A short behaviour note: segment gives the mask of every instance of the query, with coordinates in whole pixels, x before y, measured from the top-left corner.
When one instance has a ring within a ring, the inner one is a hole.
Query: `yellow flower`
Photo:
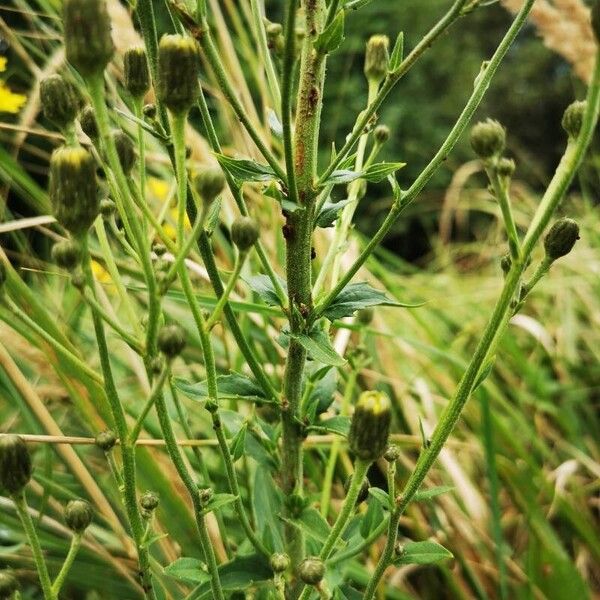
[[[112,282],[110,275],[106,269],[97,261],[93,260],[91,265],[95,280],[103,284],[108,284]]]
[[[8,88],[3,80],[0,80],[0,112],[5,112],[14,114],[18,112],[27,99],[24,95],[14,93]],[[6,71],[6,65],[7,61],[6,57],[0,57],[0,72]]]

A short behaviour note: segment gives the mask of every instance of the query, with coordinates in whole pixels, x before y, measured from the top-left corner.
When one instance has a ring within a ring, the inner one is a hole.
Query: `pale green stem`
[[[263,20],[264,16],[259,0],[251,0],[251,7],[260,58],[265,70],[274,109],[278,117],[280,118],[281,96],[278,79],[269,49]]]
[[[337,518],[319,554],[319,558],[324,561],[327,560],[335,546],[344,532],[349,521],[356,509],[356,502],[371,462],[357,459],[354,466],[354,471],[347,494]],[[299,600],[308,600],[312,591],[310,587],[305,587],[299,597]]]
[[[139,167],[139,186],[141,199],[141,203],[146,204],[146,175],[145,152],[145,144],[144,129],[142,125],[143,121],[143,98],[134,99],[134,114],[138,120],[137,127],[137,138]]]
[[[211,315],[206,321],[205,325],[208,331],[210,331],[220,319],[225,305],[240,275],[241,270],[248,255],[248,252],[244,252],[240,253],[237,253],[235,257],[234,270],[229,278],[224,291],[220,297]]]
[[[82,542],[82,534],[78,532],[74,532],[71,541],[68,553],[58,574],[52,586],[52,590],[57,598],[63,585],[74,562]]]
[[[145,404],[129,434],[129,442],[134,445],[139,437],[141,431],[146,417],[155,403],[157,397],[162,391],[165,383],[170,372],[170,365],[167,364],[162,370],[159,376],[153,384],[153,387]]]
[[[526,297],[543,277],[547,274],[553,261],[546,256],[544,258],[538,266],[535,271],[531,278],[523,285],[520,296],[520,300],[523,301]]]
[[[57,596],[53,591],[51,582],[47,567],[37,533],[31,516],[27,504],[24,491],[21,491],[12,497],[19,517],[25,531],[31,550],[45,600],[56,600]]]
[[[520,247],[519,236],[516,227],[513,215],[506,182],[502,181],[494,165],[486,165],[485,170],[494,191],[495,196],[500,206],[507,235],[510,253],[512,260],[518,260],[520,253]]]

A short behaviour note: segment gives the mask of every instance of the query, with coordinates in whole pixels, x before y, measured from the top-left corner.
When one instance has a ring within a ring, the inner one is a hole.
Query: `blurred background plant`
[[[598,526],[600,466],[600,227],[597,140],[562,211],[580,222],[582,240],[539,286],[501,343],[494,372],[477,393],[427,483],[453,488],[434,502],[413,504],[401,522],[402,536],[413,539],[435,538],[452,551],[455,560],[432,567],[406,566],[395,570],[383,598],[586,598],[600,593],[600,539]],[[403,310],[380,308],[365,333],[339,329],[334,345],[370,357],[357,376],[363,388],[383,380],[391,394],[400,428],[401,468],[411,469],[422,437],[432,431],[441,407],[452,394],[502,281],[499,260],[504,251],[500,214],[465,138],[386,239],[386,246],[369,261],[364,275],[395,298],[427,301],[423,307]],[[0,176],[3,184],[0,244],[32,289],[30,316],[49,315],[91,365],[98,366],[87,313],[77,294],[50,261],[51,231],[48,227],[47,169],[49,154],[61,137],[40,112],[38,83],[64,65],[56,1],[13,0],[0,7],[4,73],[0,87]],[[563,148],[560,116],[573,97],[580,97],[589,71],[582,1],[537,2],[529,26],[510,52],[478,113],[498,119],[509,128],[508,149],[518,164],[513,189],[517,226],[528,222]],[[95,446],[35,446],[32,502],[50,569],[58,568],[70,541],[61,516],[65,501],[85,495],[98,512],[65,588],[71,598],[133,598],[139,596],[130,549],[123,540],[123,516],[104,456]],[[392,133],[383,157],[407,162],[399,182],[411,182],[445,137],[483,61],[495,47],[519,2],[509,0],[479,9],[432,49],[393,93],[380,115]],[[3,307],[0,316],[11,324],[0,329],[0,422],[4,431],[88,437],[101,429],[106,417],[44,340],[12,320]],[[346,41],[330,62],[322,140],[342,140],[367,100],[362,68],[365,42],[372,33],[405,34],[405,45],[412,48],[443,9],[437,0],[376,1],[367,5],[356,19],[347,18]],[[266,86],[253,37],[252,16],[247,1],[211,0],[219,46],[246,108],[260,116],[267,130]],[[162,451],[151,447],[139,451],[141,485],[160,494],[157,528],[170,534],[153,545],[153,559],[166,565],[181,556],[199,557],[186,497]],[[26,598],[36,598],[31,556],[10,502],[0,497],[0,564],[15,568]],[[204,82],[211,110],[228,153],[251,154],[255,151],[221,96],[208,68]],[[113,346],[129,414],[138,415],[145,396],[143,378],[127,347],[114,339]],[[169,167],[150,141],[148,193],[155,206],[165,206],[166,222],[176,223],[167,208],[174,191]],[[254,305],[243,325],[267,358],[282,353],[272,336],[278,312]],[[375,232],[391,200],[385,186],[372,186],[360,207],[356,244]],[[182,437],[210,438],[211,427],[205,413],[183,396],[171,409]],[[183,317],[181,297],[171,291],[166,308],[188,328],[189,347],[178,376],[196,380],[201,372],[199,341]],[[127,5],[109,1],[118,55],[138,39]],[[260,524],[269,520],[281,499],[263,492],[269,481],[244,482]],[[204,461],[217,489],[227,486],[215,451],[187,453],[192,465]],[[199,582],[166,572],[159,577],[167,595],[182,599]],[[234,341],[223,333],[217,358],[221,369],[236,369],[241,363]],[[225,228],[216,231],[219,267],[231,271],[233,252]],[[277,220],[269,203],[251,194],[248,201],[265,227]],[[110,304],[120,293],[98,256],[95,268]],[[194,162],[211,162],[206,141],[192,132],[188,140]],[[345,453],[334,476],[333,502],[340,500],[350,463]],[[209,522],[219,558],[230,554],[237,540],[220,540],[217,521]],[[119,57],[111,66],[113,103],[122,108]],[[363,585],[369,575],[359,560],[345,566],[345,576]],[[243,460],[268,461],[249,435]],[[319,448],[309,453],[308,477],[320,478]],[[265,3],[270,21],[281,21],[280,2]],[[221,512],[228,530],[237,531],[233,511]],[[157,18],[167,27],[170,18],[162,3],[157,3]],[[329,382],[339,404],[345,382]],[[232,432],[241,417],[224,410]],[[224,222],[233,219],[233,205],[224,205]],[[130,272],[129,292],[136,293],[136,272]],[[151,421],[147,432],[160,438],[158,426]],[[282,243],[267,249],[281,259]],[[253,302],[251,295],[241,290],[238,301]],[[321,254],[328,241],[324,235],[315,248]]]

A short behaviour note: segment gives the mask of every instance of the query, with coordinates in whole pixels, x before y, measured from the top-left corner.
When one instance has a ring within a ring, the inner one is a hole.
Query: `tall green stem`
[[[32,519],[28,509],[24,491],[19,492],[13,498],[17,512],[25,531],[33,556],[45,600],[56,600],[57,596],[52,589],[52,585],[47,568],[37,533]]]
[[[81,545],[82,539],[82,533],[75,532],[71,539],[69,550],[58,575],[52,585],[52,590],[57,598],[73,564]]]

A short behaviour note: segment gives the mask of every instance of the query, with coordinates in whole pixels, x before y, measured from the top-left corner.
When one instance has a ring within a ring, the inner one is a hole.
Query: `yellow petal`
[[[24,95],[14,93],[7,87],[3,81],[0,81],[0,112],[5,112],[14,114],[18,112],[27,99]]]

